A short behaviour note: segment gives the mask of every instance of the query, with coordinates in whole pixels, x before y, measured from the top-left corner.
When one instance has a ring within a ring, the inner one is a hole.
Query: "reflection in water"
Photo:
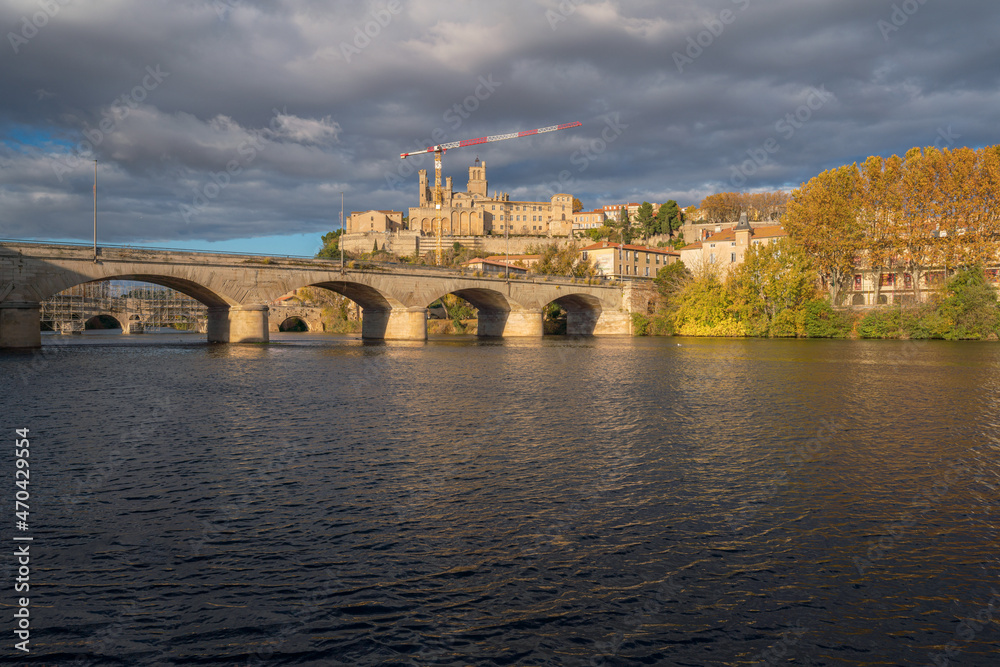
[[[277,334],[272,345],[225,346],[165,333],[157,336],[45,337],[46,344],[70,340],[50,362],[25,365],[25,355],[0,354],[0,371],[23,388],[4,397],[6,419],[30,426],[40,448],[32,466],[38,545],[44,545],[45,570],[31,590],[37,599],[38,654],[54,662],[157,664],[198,660],[226,664],[750,664],[778,657],[797,664],[932,664],[950,641],[957,665],[992,665],[1000,644],[994,623],[958,626],[986,608],[1000,583],[996,552],[1000,352],[994,344],[654,339],[439,340],[374,344],[349,336]]]

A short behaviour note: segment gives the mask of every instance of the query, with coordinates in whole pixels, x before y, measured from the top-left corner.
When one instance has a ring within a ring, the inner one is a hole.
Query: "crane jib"
[[[466,140],[445,143],[435,146],[429,147],[423,150],[399,154],[402,159],[412,155],[422,154],[436,152],[444,152],[449,149],[476,145],[515,138],[537,135],[542,133],[582,126],[582,122],[572,122],[553,126],[526,131],[489,136]]]

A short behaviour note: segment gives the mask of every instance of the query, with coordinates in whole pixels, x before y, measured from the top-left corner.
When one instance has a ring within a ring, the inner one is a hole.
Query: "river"
[[[870,341],[565,338],[483,341],[467,337],[436,338],[426,343],[366,343],[347,336],[277,334],[270,345],[208,345],[192,334],[45,336],[42,353],[0,353],[4,430],[31,429],[31,653],[17,651],[9,630],[2,660],[27,664],[494,665],[996,665],[1000,651],[1000,345],[988,343]],[[17,563],[3,559],[3,603],[12,614]],[[14,452],[2,456],[5,505],[14,509]],[[16,532],[12,515],[3,534],[8,546]]]

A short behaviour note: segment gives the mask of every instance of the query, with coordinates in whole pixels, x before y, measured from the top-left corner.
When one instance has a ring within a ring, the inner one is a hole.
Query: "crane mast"
[[[441,213],[443,206],[442,173],[442,157],[447,150],[529,136],[582,126],[581,122],[572,122],[532,130],[482,137],[478,138],[444,143],[419,150],[399,154],[401,159],[416,155],[433,153],[435,166],[435,184],[433,192],[433,197],[436,214],[436,264],[441,265],[443,252],[441,246],[442,228],[443,222]]]

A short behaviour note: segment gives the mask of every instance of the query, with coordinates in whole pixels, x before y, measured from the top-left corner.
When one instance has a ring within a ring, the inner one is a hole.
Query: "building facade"
[[[524,267],[515,265],[511,262],[506,263],[502,261],[498,261],[488,258],[476,258],[462,263],[462,265],[466,270],[477,271],[485,275],[524,275],[529,271]]]
[[[580,260],[590,260],[598,273],[605,277],[617,276],[635,278],[655,278],[659,269],[680,260],[680,252],[667,248],[655,248],[626,244],[618,244],[605,241],[585,247],[580,250]]]
[[[608,214],[603,208],[590,211],[584,211],[573,213],[573,229],[577,231],[585,231],[602,227],[609,218]],[[610,218],[617,222],[617,213]]]
[[[787,234],[780,225],[752,227],[745,212],[736,226],[709,235],[704,239],[680,248],[680,260],[689,268],[706,266],[718,269],[721,275],[725,275],[733,267],[742,263],[746,252],[753,245],[769,244],[787,236]]]
[[[346,232],[350,234],[371,232],[386,233],[398,232],[404,229],[403,219],[403,213],[398,211],[380,210],[370,210],[362,212],[352,212],[346,223]]]

